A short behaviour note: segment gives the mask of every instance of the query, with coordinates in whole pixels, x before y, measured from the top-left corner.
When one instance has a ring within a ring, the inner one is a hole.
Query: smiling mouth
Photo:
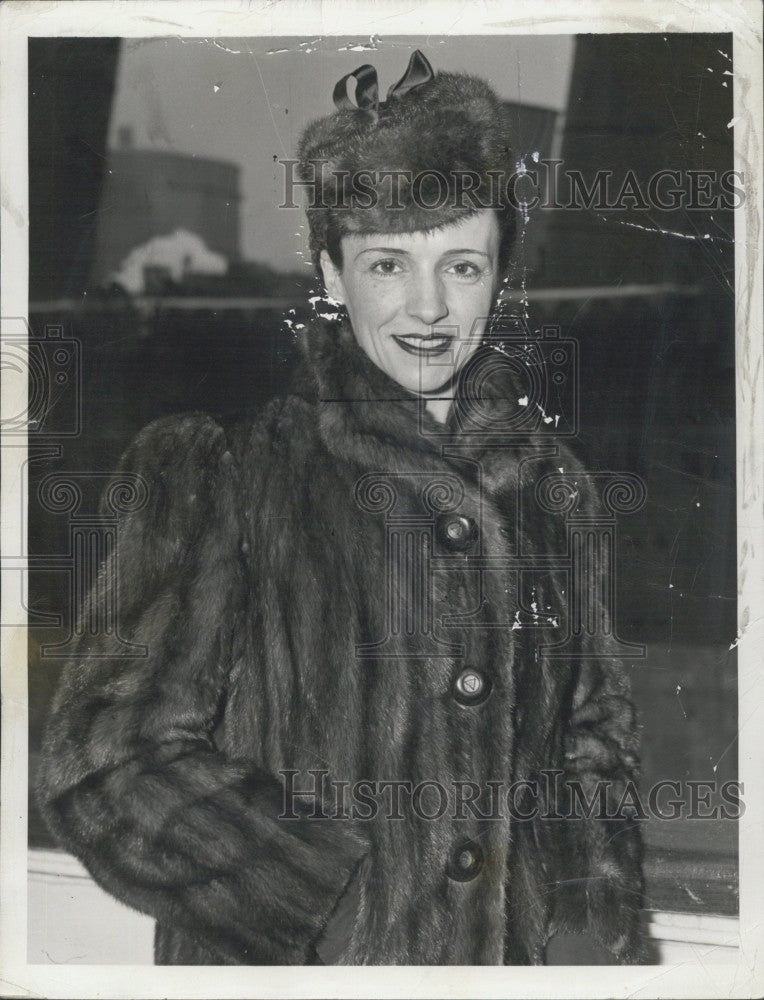
[[[393,335],[392,338],[402,350],[412,355],[432,357],[444,354],[451,349],[454,338],[453,336],[431,334],[426,336],[414,335]]]

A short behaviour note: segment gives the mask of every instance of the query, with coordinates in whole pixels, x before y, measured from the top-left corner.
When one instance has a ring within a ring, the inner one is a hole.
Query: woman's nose
[[[410,285],[407,305],[409,314],[426,325],[431,325],[443,319],[448,315],[448,311],[443,284],[438,275],[434,274],[420,274],[413,278]]]

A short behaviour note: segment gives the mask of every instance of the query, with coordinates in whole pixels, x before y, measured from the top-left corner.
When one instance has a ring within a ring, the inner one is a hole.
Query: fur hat
[[[508,181],[514,174],[507,109],[486,82],[464,73],[435,73],[419,49],[413,53],[404,77],[389,89],[385,103],[379,103],[376,69],[366,64],[339,80],[333,93],[337,111],[310,124],[303,133],[298,149],[300,179],[307,189],[311,249],[316,266],[323,248],[337,261],[341,236],[351,233],[397,233],[427,230],[450,224],[487,206],[499,212],[502,263],[506,262],[514,234],[515,214]],[[355,106],[346,94],[349,79],[356,79]]]

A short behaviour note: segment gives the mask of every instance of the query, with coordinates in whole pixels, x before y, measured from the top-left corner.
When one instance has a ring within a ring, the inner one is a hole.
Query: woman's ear
[[[336,266],[326,250],[322,250],[320,254],[320,263],[325,287],[330,297],[335,300],[338,304],[345,304],[345,298],[344,287],[339,269]]]

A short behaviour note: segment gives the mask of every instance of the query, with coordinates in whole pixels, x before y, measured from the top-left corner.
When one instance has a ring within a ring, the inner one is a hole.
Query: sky
[[[463,36],[436,36],[315,39],[302,37],[274,38],[193,39],[173,37],[124,39],[120,56],[108,140],[110,148],[117,146],[120,127],[131,127],[134,148],[172,151],[230,161],[240,165],[240,239],[243,258],[264,262],[280,270],[309,269],[306,230],[302,209],[279,209],[284,185],[284,168],[277,160],[293,157],[301,131],[309,121],[334,111],[331,96],[336,80],[368,61],[377,68],[381,95],[404,74],[412,50],[420,48],[436,70],[471,72],[486,79],[503,99],[562,110],[566,104],[575,40],[568,36]]]

